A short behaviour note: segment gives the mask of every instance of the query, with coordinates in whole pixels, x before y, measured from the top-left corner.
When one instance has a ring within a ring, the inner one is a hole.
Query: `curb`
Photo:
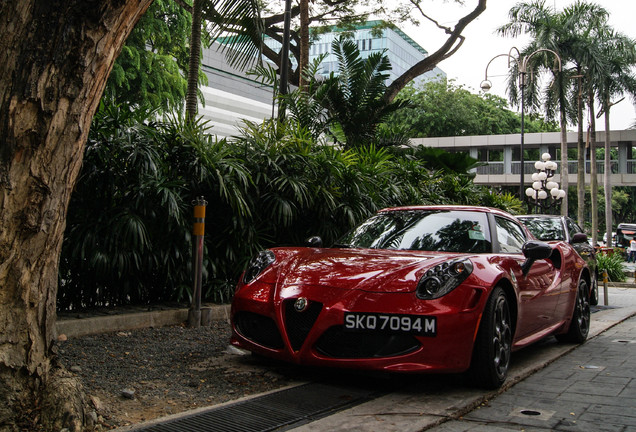
[[[188,320],[188,309],[184,308],[177,309],[131,313],[75,319],[65,319],[56,321],[56,330],[58,335],[65,335],[68,337],[76,337],[109,332],[134,330],[144,328],[177,325],[184,323]],[[212,305],[201,308],[203,309],[207,308],[211,310],[210,320],[229,320],[230,310],[230,305]]]

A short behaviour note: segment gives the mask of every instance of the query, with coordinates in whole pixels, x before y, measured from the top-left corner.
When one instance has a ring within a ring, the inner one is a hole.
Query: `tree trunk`
[[[560,124],[561,132],[561,168],[560,170],[561,174],[560,179],[561,187],[565,192],[565,196],[562,201],[561,208],[561,215],[568,216],[568,191],[569,187],[568,176],[568,157],[567,134],[567,124],[565,112],[562,112]]]
[[[594,94],[591,90],[588,99],[590,117],[589,122],[590,163],[591,167],[590,173],[591,179],[590,185],[591,199],[591,216],[592,220],[591,237],[593,246],[597,246],[598,222],[598,185],[596,151],[597,144],[596,141],[595,111],[594,100]]]
[[[186,107],[186,120],[193,121],[197,113],[198,74],[199,70],[201,46],[201,29],[202,7],[202,0],[194,0],[192,8],[192,24],[190,44],[189,66],[187,84]]]
[[[304,69],[308,66],[309,62],[309,0],[300,0],[299,4],[300,10],[300,56],[298,70],[300,75],[299,84],[301,89],[306,85],[307,81],[304,76]]]
[[[0,143],[0,307],[0,430],[14,430],[27,428],[21,421],[35,415],[33,409],[40,408],[39,419],[45,429],[58,430],[64,427],[78,431],[84,422],[82,393],[75,382],[54,365],[58,263],[69,199],[80,168],[89,127],[114,61],[131,29],[153,0],[4,0],[0,5]]]
[[[583,227],[585,218],[584,214],[585,210],[585,175],[586,171],[585,162],[586,149],[583,134],[582,96],[581,83],[581,78],[578,82],[577,111],[577,119],[578,125],[577,132],[577,221],[580,226]]]
[[[607,238],[608,245],[612,245],[612,234],[613,230],[612,223],[612,197],[611,174],[611,162],[610,145],[611,141],[610,126],[610,101],[607,97],[604,104],[605,132],[605,138],[604,149],[605,153],[604,158],[604,186],[605,208],[605,215]]]

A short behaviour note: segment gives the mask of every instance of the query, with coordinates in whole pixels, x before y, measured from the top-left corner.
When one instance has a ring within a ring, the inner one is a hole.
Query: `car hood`
[[[282,258],[279,263],[278,283],[282,286],[321,286],[333,288],[356,289],[374,292],[405,292],[414,291],[420,278],[427,269],[441,262],[455,258],[464,254],[450,253],[410,251],[366,249],[322,249],[300,248],[275,251],[277,258]]]

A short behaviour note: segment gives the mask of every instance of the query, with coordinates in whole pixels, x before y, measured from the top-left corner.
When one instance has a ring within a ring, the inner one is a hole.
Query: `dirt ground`
[[[217,404],[290,385],[302,378],[295,367],[246,354],[229,346],[230,329],[227,323],[216,321],[212,326],[195,329],[177,326],[93,335],[73,338],[59,342],[59,359],[65,367],[80,377],[84,387],[91,400],[93,410],[90,414],[96,430],[108,430],[194,409]]]

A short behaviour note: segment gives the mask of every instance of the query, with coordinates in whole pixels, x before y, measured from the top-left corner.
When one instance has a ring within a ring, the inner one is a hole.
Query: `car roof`
[[[536,214],[531,214],[527,215],[517,215],[516,217],[520,219],[538,218],[547,219],[559,219],[563,216],[557,215]]]
[[[620,223],[617,228],[621,228],[622,229],[624,228],[636,230],[636,224],[628,223]]]
[[[503,216],[515,218],[509,213],[499,209],[489,207],[481,206],[453,205],[421,205],[419,206],[406,206],[386,208],[379,210],[378,213],[397,211],[467,211],[498,214]]]

